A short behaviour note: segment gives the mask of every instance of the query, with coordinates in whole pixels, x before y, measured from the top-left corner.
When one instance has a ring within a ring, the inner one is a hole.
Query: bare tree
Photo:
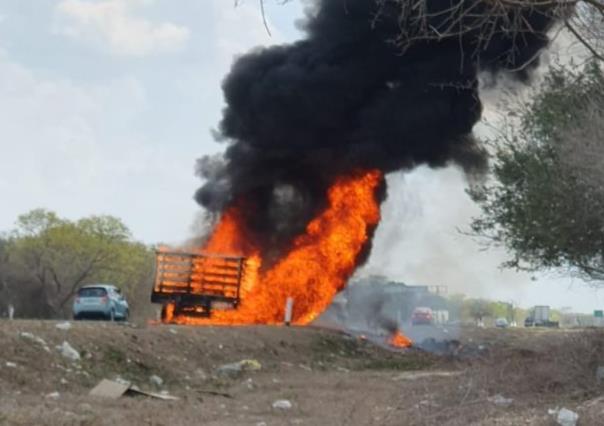
[[[430,8],[430,0],[376,0],[379,7],[375,19],[379,19],[381,8],[394,1],[400,7],[400,34],[395,41],[403,51],[418,41],[441,41],[453,38],[459,38],[472,34],[480,41],[475,51],[488,44],[494,35],[504,33],[509,34],[520,40],[524,34],[535,32],[527,17],[530,13],[540,13],[548,15],[559,22],[558,29],[565,28],[597,59],[604,60],[604,48],[602,40],[604,35],[604,0],[477,0],[452,2],[450,8],[440,9]]]
[[[378,4],[373,20],[379,20],[384,8],[396,4],[400,10],[399,26],[400,30],[399,36],[393,41],[404,51],[416,42],[427,41],[441,41],[452,38],[460,38],[470,34],[477,34],[481,42],[476,47],[476,52],[490,41],[495,34],[507,33],[519,38],[528,33],[535,32],[526,18],[527,12],[546,13],[559,22],[557,30],[565,29],[596,59],[604,61],[604,0],[461,0],[452,2],[449,8],[433,9],[431,0],[373,0]],[[270,35],[270,30],[267,21],[265,4],[267,0],[258,0],[260,10],[266,30]],[[281,5],[292,0],[274,0]],[[235,0],[235,5],[239,4],[242,0]]]

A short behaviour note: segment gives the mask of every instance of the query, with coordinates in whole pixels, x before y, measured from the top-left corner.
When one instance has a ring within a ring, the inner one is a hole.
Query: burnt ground
[[[375,425],[550,425],[554,423],[548,409],[563,406],[578,412],[580,425],[600,424],[604,411],[604,388],[597,383],[595,372],[597,367],[604,364],[604,333],[592,330],[461,329],[460,349],[437,356],[417,349],[396,353],[339,333],[313,328],[259,327],[194,327],[116,324],[97,322],[72,323],[70,330],[57,329],[55,321],[0,321],[0,425]],[[177,402],[127,396],[115,400],[93,398],[87,393],[101,378],[129,380],[143,389],[168,392],[180,398]],[[226,377],[216,373],[219,366],[245,359],[258,360],[262,367],[259,371],[245,371],[235,377]],[[69,361],[55,348],[66,340],[81,354],[81,361]],[[276,409],[271,406],[278,399],[287,399],[293,404],[291,409]],[[150,375],[160,376],[164,383],[158,386],[150,382]],[[497,395],[513,399],[509,405],[497,403]]]

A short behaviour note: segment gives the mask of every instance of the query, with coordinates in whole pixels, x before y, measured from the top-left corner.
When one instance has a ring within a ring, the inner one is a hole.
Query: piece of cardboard
[[[127,391],[126,394],[135,395],[142,395],[146,396],[163,400],[178,400],[179,398],[171,395],[155,393],[151,392],[143,391],[139,389],[130,387]]]
[[[104,379],[88,393],[92,396],[114,399],[117,399],[125,395],[142,395],[163,400],[178,400],[179,398],[174,396],[150,392],[143,391],[127,383],[121,383],[105,379]]]
[[[132,386],[129,384],[120,383],[110,380],[104,379],[88,393],[92,396],[114,399],[117,399],[124,395],[130,388]]]

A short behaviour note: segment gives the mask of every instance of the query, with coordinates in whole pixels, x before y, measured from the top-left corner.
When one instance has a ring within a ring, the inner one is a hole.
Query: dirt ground
[[[604,417],[604,393],[596,378],[596,368],[604,363],[604,333],[593,330],[570,331],[510,329],[506,330],[464,328],[460,336],[461,350],[438,355],[415,349],[402,352],[389,351],[357,338],[317,328],[259,327],[194,327],[87,322],[72,323],[69,330],[58,329],[55,321],[0,321],[0,425],[385,425],[556,425],[548,410],[563,406],[580,414],[579,425],[599,425]],[[116,400],[94,398],[87,394],[102,378],[127,380],[143,389],[157,392],[164,391],[178,397],[179,401],[167,401],[138,396],[125,396]],[[262,369],[227,377],[217,367],[245,359],[258,360]],[[79,352],[82,360],[72,361],[63,356],[56,347],[65,341]],[[283,398],[293,405],[288,409],[273,408],[273,403]],[[160,386],[149,381],[152,375],[160,376],[163,382]]]

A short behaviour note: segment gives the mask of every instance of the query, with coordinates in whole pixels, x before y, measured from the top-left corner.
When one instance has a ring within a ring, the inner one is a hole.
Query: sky
[[[213,140],[210,132],[219,122],[223,105],[221,82],[235,57],[255,47],[291,42],[302,36],[295,23],[303,17],[303,4],[295,0],[282,5],[280,0],[269,0],[266,6],[270,35],[264,27],[257,1],[211,0],[93,0],[0,0],[0,200],[0,231],[11,230],[18,215],[41,206],[71,220],[94,214],[110,214],[121,218],[136,238],[148,243],[166,242],[175,244],[193,236],[192,225],[200,210],[192,196],[201,183],[194,173],[195,160],[204,155],[223,151],[224,145]],[[521,274],[498,268],[507,256],[503,250],[484,251],[478,243],[460,232],[478,212],[466,193],[464,175],[454,167],[434,171],[424,167],[412,171],[389,175],[389,197],[382,209],[384,219],[377,232],[373,254],[360,274],[379,273],[411,284],[448,285],[451,292],[463,292],[472,296],[495,298],[523,305],[546,304],[589,312],[604,305],[603,293],[554,274]]]

